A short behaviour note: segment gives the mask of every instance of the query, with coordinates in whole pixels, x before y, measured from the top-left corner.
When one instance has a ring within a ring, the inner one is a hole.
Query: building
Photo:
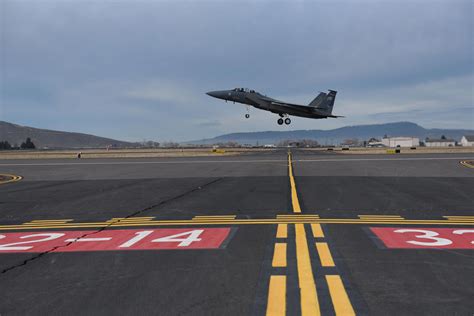
[[[366,142],[364,142],[367,148],[368,147],[386,147],[381,141],[375,138],[371,138]]]
[[[419,138],[413,137],[384,137],[382,140],[382,144],[387,147],[414,147],[419,146]]]
[[[466,135],[461,138],[461,142],[460,142],[462,146],[474,146],[474,135]]]
[[[425,141],[425,146],[428,147],[453,147],[457,144],[456,143],[453,139],[440,138],[442,139],[431,139],[427,138]]]

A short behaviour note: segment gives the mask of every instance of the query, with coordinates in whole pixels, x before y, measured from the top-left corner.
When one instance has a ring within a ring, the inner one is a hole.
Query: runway
[[[234,156],[184,158],[0,160],[0,174],[22,176],[18,181],[0,180],[0,315],[41,314],[66,314],[263,315],[420,315],[471,315],[474,310],[474,169],[460,162],[474,160],[474,154],[365,155],[352,156],[332,153],[282,149]]]

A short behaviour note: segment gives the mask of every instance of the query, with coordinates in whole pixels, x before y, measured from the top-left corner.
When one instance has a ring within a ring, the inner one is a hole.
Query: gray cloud
[[[274,117],[269,113],[253,110],[251,120],[242,119],[245,108],[211,99],[203,93],[210,90],[239,86],[252,87],[268,94],[307,104],[318,91],[330,88],[340,90],[334,112],[348,117],[343,120],[323,120],[293,119],[292,128],[330,128],[348,124],[376,122],[389,117],[383,113],[401,113],[398,119],[418,121],[411,111],[422,111],[431,117],[431,126],[452,127],[452,121],[445,121],[441,109],[473,107],[473,42],[472,1],[405,1],[401,2],[349,1],[290,2],[252,1],[20,1],[3,0],[2,5],[2,89],[0,112],[2,119],[33,126],[83,131],[121,139],[140,140],[144,138],[185,140],[212,136],[216,133],[253,130],[276,129]],[[458,127],[472,127],[472,120],[466,115],[459,117]],[[222,122],[214,126],[202,122]]]

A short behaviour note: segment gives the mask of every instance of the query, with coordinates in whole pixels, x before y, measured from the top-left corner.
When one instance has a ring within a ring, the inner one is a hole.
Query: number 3
[[[399,229],[394,231],[394,232],[399,233],[407,233],[411,232],[422,233],[422,235],[415,235],[416,238],[432,240],[431,242],[411,241],[413,240],[405,241],[408,243],[416,245],[427,246],[444,246],[452,244],[451,240],[445,238],[437,237],[435,237],[440,235],[436,232],[427,230],[415,229]]]

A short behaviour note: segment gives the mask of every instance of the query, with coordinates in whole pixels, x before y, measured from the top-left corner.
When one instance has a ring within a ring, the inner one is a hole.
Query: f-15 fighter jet
[[[289,115],[318,119],[343,117],[341,116],[332,115],[332,111],[334,104],[337,91],[331,90],[327,93],[322,92],[308,105],[301,105],[284,102],[263,95],[255,91],[244,88],[236,88],[231,90],[211,91],[206,93],[209,95],[216,98],[248,105],[252,106],[256,108],[272,112],[277,114],[281,117],[276,121],[280,125],[285,124],[289,125],[291,122]],[[244,117],[248,118],[251,116],[247,113]]]

